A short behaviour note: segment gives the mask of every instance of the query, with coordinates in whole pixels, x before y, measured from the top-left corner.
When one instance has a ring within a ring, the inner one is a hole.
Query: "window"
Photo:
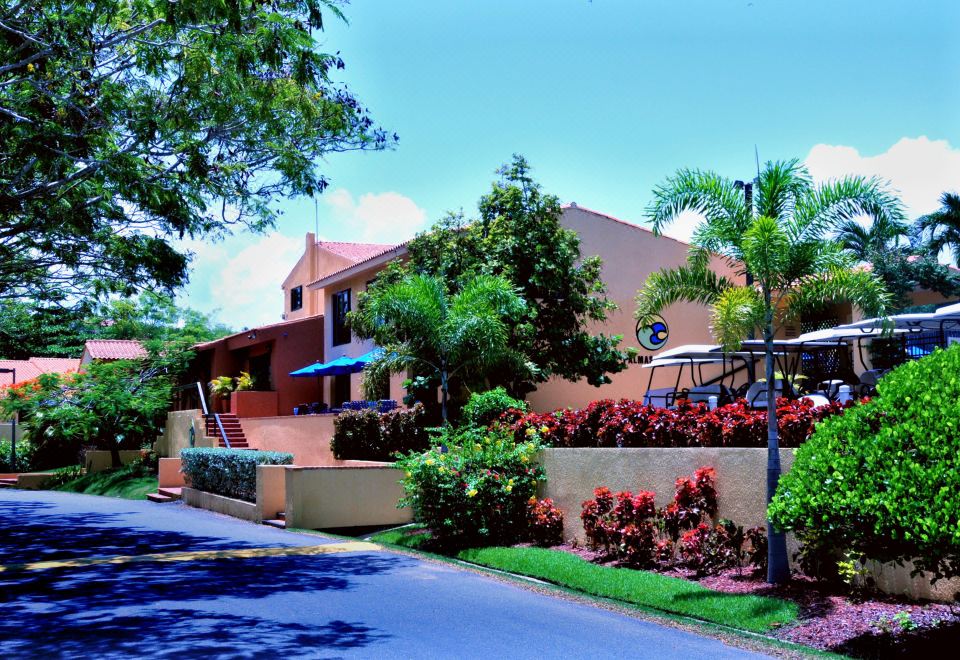
[[[333,376],[332,383],[331,406],[337,408],[341,407],[343,403],[351,401],[350,375],[342,375]]]
[[[351,309],[350,289],[344,290],[333,294],[332,345],[335,346],[349,343],[351,339],[351,334],[349,326],[347,322],[347,315]]]
[[[301,309],[303,304],[303,298],[302,285],[292,288],[290,291],[290,310],[295,311]]]

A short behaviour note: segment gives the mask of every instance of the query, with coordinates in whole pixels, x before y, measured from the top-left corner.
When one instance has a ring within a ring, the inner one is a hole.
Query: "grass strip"
[[[797,605],[788,601],[762,596],[716,592],[690,581],[637,570],[599,566],[567,553],[548,549],[524,547],[495,547],[464,550],[457,555],[460,559],[500,570],[536,578],[592,595],[665,611],[754,632],[764,633],[795,620],[798,614]]]
[[[66,483],[54,489],[58,491],[105,496],[135,500],[145,500],[147,494],[158,491],[158,478],[154,476],[145,476],[136,469],[126,466],[116,469],[106,470],[86,475]]]

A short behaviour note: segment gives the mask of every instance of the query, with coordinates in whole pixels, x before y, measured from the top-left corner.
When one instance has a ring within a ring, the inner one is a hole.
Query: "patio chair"
[[[673,388],[668,387],[649,390],[645,393],[643,400],[644,405],[648,405],[658,408],[669,408],[675,405],[675,401],[678,394]]]
[[[767,383],[758,381],[751,384],[744,395],[749,405],[755,408],[765,408],[767,404]],[[783,381],[778,379],[775,383],[775,395],[778,397],[783,396]]]
[[[686,398],[692,403],[708,403],[711,396],[717,397],[718,405],[723,405],[731,400],[731,392],[727,386],[720,384],[712,384],[692,387],[688,390]]]
[[[380,400],[376,402],[379,412],[383,413],[391,411],[397,409],[398,405],[397,401],[393,400]]]
[[[814,408],[827,405],[831,404],[830,403],[830,399],[823,395],[819,394],[809,394],[802,397],[801,396],[801,400],[807,400],[813,403]]]

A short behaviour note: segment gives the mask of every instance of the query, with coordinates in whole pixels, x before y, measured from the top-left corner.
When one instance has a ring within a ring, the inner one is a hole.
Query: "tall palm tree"
[[[890,299],[882,284],[868,270],[856,268],[856,261],[831,237],[841,223],[865,214],[886,222],[902,222],[903,208],[876,180],[852,176],[815,187],[806,169],[796,160],[766,163],[756,182],[753,204],[749,207],[733,182],[709,171],[682,170],[654,190],[654,200],[647,213],[657,234],[683,211],[696,211],[704,217],[694,232],[686,265],[653,273],[637,295],[637,318],[645,322],[676,301],[690,301],[712,306],[712,332],[726,352],[737,350],[751,331],[760,330],[764,341],[767,394],[767,429],[768,445],[767,498],[769,502],[776,490],[781,472],[777,423],[773,340],[778,327],[789,319],[843,299],[871,313],[881,313]],[[768,523],[768,582],[781,583],[790,578],[784,534]],[[709,269],[713,255],[718,255],[737,276],[729,277]],[[748,273],[753,277],[749,285],[741,284]]]
[[[944,192],[940,198],[941,208],[936,211],[918,219],[914,227],[914,231],[917,239],[926,245],[927,249],[937,257],[944,248],[950,248],[956,265],[960,266],[960,194]]]
[[[368,365],[364,375],[365,381],[374,382],[391,373],[403,373],[411,369],[439,379],[443,421],[447,422],[450,379],[456,377],[465,380],[482,381],[489,371],[510,362],[519,373],[524,368],[533,368],[524,356],[510,346],[508,320],[525,314],[526,304],[517,294],[510,283],[502,277],[483,275],[475,277],[455,295],[449,295],[442,278],[425,275],[409,275],[396,283],[373,289],[350,319],[355,332],[361,337],[372,338],[383,350],[380,357]]]
[[[858,259],[865,262],[872,262],[876,257],[897,246],[901,238],[908,236],[909,232],[908,226],[902,222],[883,218],[876,218],[868,225],[864,225],[856,220],[850,219],[844,221],[839,225],[835,238],[845,249]]]

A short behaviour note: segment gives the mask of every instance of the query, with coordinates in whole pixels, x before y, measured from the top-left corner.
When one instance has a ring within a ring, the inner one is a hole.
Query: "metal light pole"
[[[753,182],[746,182],[738,180],[734,182],[734,188],[744,190],[744,198],[746,211],[750,220],[753,218]],[[755,362],[751,359],[748,370],[748,380],[752,383],[756,381]],[[749,287],[753,284],[754,278],[748,269],[745,274],[745,285]],[[751,329],[748,334],[748,339],[752,340],[756,338],[755,330]]]
[[[15,471],[16,459],[16,416],[15,414],[11,421],[11,438],[10,469]],[[12,374],[12,379],[11,386],[16,383],[16,369],[0,368],[0,373],[8,373]]]

